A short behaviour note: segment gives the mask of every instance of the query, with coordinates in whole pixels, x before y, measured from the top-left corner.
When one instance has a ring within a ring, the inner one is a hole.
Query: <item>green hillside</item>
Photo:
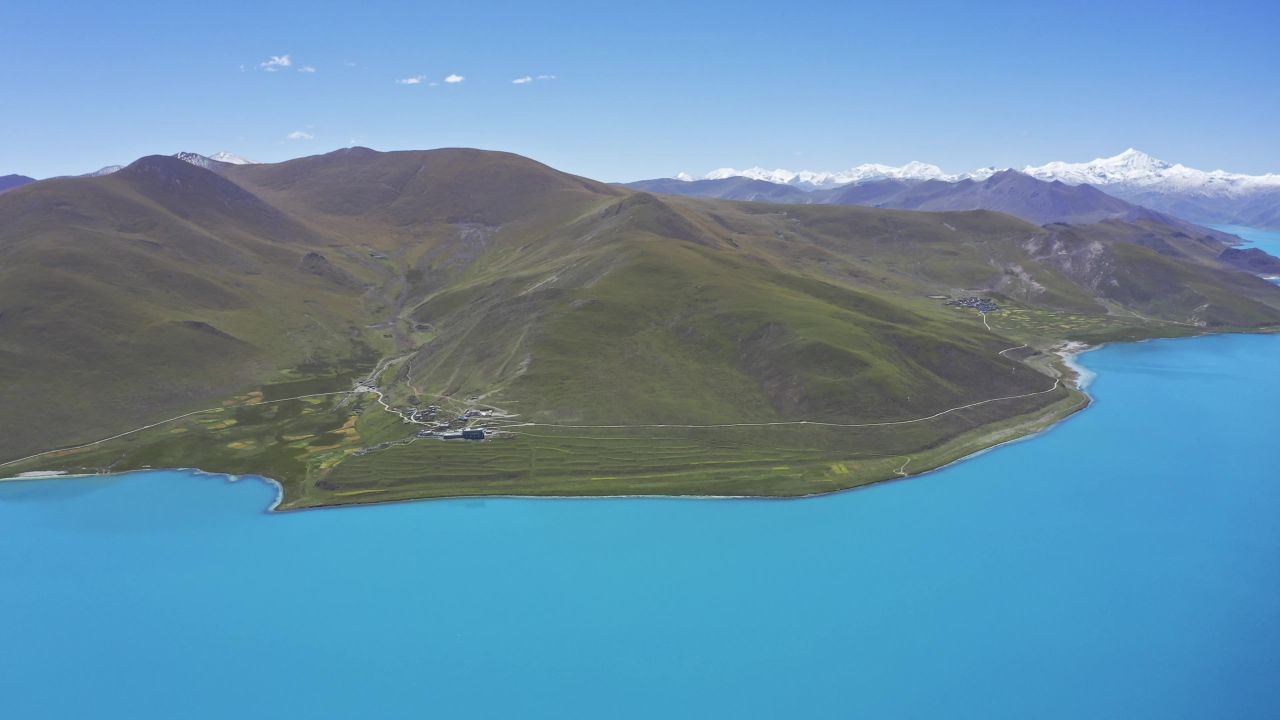
[[[101,471],[165,465],[267,475],[283,483],[283,508],[475,494],[705,494],[792,495],[835,490],[922,471],[1043,427],[1085,405],[1053,349],[1065,342],[1269,329],[1280,323],[1280,288],[1219,263],[1210,242],[1157,219],[1041,227],[995,212],[922,213],[836,206],[792,206],[657,196],[568,175],[517,155],[467,150],[382,153],[355,148],[273,165],[220,166],[216,173],[170,158],[146,157],[113,176],[37,182],[0,195],[0,373],[12,381],[0,388],[0,476],[33,470]],[[471,410],[491,433],[485,442],[444,441],[414,435]],[[1001,308],[987,315],[945,301],[970,296],[991,297]],[[439,405],[431,420],[411,416]]]

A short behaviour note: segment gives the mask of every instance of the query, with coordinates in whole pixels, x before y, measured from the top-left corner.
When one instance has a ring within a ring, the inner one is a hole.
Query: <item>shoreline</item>
[[[431,501],[503,499],[534,500],[651,499],[704,500],[755,500],[778,501],[811,499],[865,489],[893,481],[903,481],[923,477],[976,458],[1001,447],[1040,436],[1091,406],[1095,399],[1084,390],[1098,374],[1075,361],[1081,355],[1102,348],[1105,344],[1093,345],[1076,341],[1068,341],[1052,351],[1061,357],[1063,365],[1077,375],[1071,385],[1085,396],[1084,402],[1041,428],[988,446],[963,455],[940,465],[914,473],[891,476],[854,486],[819,492],[791,495],[629,494],[557,495],[522,495],[518,494],[464,495],[383,500],[339,505],[322,505],[285,509],[279,509],[285,498],[282,482],[264,475],[221,473],[194,467],[143,468],[118,472],[73,474],[62,471],[28,471],[12,477],[0,478],[0,483],[9,482],[122,476],[135,473],[162,472],[185,472],[194,476],[222,477],[230,484],[249,478],[265,481],[275,489],[275,497],[263,512],[267,514],[286,513],[313,510],[332,510],[357,507]]]
[[[891,476],[854,486],[818,492],[792,495],[720,495],[698,494],[598,494],[586,495],[480,494],[382,500],[338,505],[316,505],[303,507],[280,509],[283,498],[283,485],[278,481],[265,475],[220,473],[191,467],[165,468],[149,468],[106,473],[68,474],[55,471],[35,471],[42,473],[37,476],[0,478],[0,483],[44,480],[118,477],[133,474],[167,472],[187,473],[194,477],[221,477],[228,483],[235,483],[247,479],[261,480],[275,488],[275,498],[262,512],[267,515],[314,511],[334,511],[354,508],[422,502],[470,501],[482,500],[557,500],[586,501],[607,499],[616,500],[705,500],[792,501],[809,500],[864,490],[894,482],[907,481],[928,476],[951,467],[974,459],[1005,446],[1033,439],[1050,431],[1091,406],[1094,399],[1085,392],[1085,402],[1059,419],[1038,430],[990,445],[937,466],[914,473]]]
[[[1077,361],[1080,356],[1106,347],[1112,343],[1089,344],[1079,341],[1064,341],[1047,351],[1059,356],[1063,366],[1075,374],[1074,382],[1064,383],[1084,396],[1084,402],[1038,429],[973,451],[939,465],[906,475],[894,475],[852,486],[810,493],[786,495],[635,494],[547,495],[535,494],[478,494],[412,498],[402,498],[343,504],[319,505],[280,509],[285,497],[282,482],[264,475],[223,473],[192,467],[146,468],[104,473],[68,473],[64,471],[27,471],[16,476],[0,477],[0,483],[10,482],[121,476],[133,473],[158,472],[186,472],[196,476],[223,477],[230,484],[248,478],[260,479],[275,488],[275,497],[263,512],[268,514],[318,510],[333,510],[357,507],[433,501],[502,499],[533,500],[654,499],[711,500],[763,500],[767,501],[804,500],[860,490],[890,482],[919,478],[976,458],[1001,447],[1040,436],[1092,406],[1096,399],[1086,390],[1099,375]],[[1268,328],[1250,333],[1204,333],[1180,337],[1146,338],[1130,341],[1136,343],[1182,340],[1239,334],[1268,335],[1280,334],[1280,328]]]
[[[1106,347],[1106,343],[1092,345],[1077,341],[1067,341],[1058,352],[1062,359],[1064,366],[1076,373],[1075,387],[1083,392],[1090,386],[1097,377],[1097,373],[1078,362],[1080,356]]]
[[[120,477],[133,474],[160,473],[167,472],[186,473],[194,477],[222,478],[229,484],[237,483],[247,479],[254,479],[262,481],[274,487],[276,496],[264,512],[272,514],[283,500],[283,486],[279,481],[263,475],[224,473],[204,470],[196,467],[166,467],[164,468],[141,468],[117,472],[95,473],[71,473],[64,471],[31,471],[8,477],[0,477],[0,484],[8,483],[75,479]]]

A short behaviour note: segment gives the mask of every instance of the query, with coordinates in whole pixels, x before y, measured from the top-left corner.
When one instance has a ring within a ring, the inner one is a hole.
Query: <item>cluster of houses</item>
[[[408,399],[409,408],[387,408],[393,412],[418,424],[431,426],[419,430],[415,435],[419,438],[437,438],[447,440],[457,439],[472,440],[485,440],[488,434],[486,428],[470,426],[473,421],[493,416],[495,411],[491,408],[471,408],[453,418],[442,417],[445,413],[439,405],[430,405],[424,408],[418,407],[422,401],[415,395]],[[373,377],[359,380],[358,389],[377,392],[378,388]],[[361,450],[358,454],[383,449],[391,444],[383,443],[377,446]],[[473,401],[479,400],[478,396],[474,396],[469,399]]]
[[[439,438],[445,440],[459,439],[470,440],[485,440],[487,431],[483,428],[478,428],[466,427],[459,430],[450,430],[442,431],[426,429],[422,430],[417,433],[417,437],[422,438]]]
[[[983,313],[994,312],[1000,309],[995,302],[989,298],[965,297],[966,298],[948,300],[944,305],[971,308]]]
[[[411,417],[416,423],[433,423],[432,427],[419,430],[416,437],[425,438],[480,440],[486,439],[486,429],[477,427],[469,427],[470,422],[480,418],[492,416],[493,411],[489,409],[469,409],[454,419],[440,420],[441,407],[432,405],[425,409],[413,411]]]

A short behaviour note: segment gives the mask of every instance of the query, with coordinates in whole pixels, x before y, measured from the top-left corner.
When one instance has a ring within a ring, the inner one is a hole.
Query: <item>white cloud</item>
[[[289,140],[311,140],[315,138],[315,134],[302,130],[297,130],[289,133],[286,137]]]
[[[290,55],[286,54],[281,56],[270,56],[269,59],[259,64],[259,67],[268,72],[274,72],[283,67],[289,67],[293,64]]]
[[[305,73],[313,73],[318,72],[314,66],[303,66],[298,68],[298,72]]]
[[[553,80],[557,79],[557,75],[549,75],[546,74],[537,76],[536,80]]]
[[[413,76],[396,80],[395,83],[405,85],[418,85],[423,83],[426,79],[426,75],[416,75],[418,76]]]
[[[451,74],[445,78],[444,82],[451,84],[455,84],[463,82],[465,78],[463,76],[456,74]]]
[[[534,78],[530,76],[525,76],[512,80],[512,84],[527,84],[533,82]]]

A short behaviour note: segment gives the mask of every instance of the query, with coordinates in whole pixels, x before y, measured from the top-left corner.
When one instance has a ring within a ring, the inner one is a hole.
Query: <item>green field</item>
[[[573,429],[514,427],[482,442],[415,439],[413,430],[365,396],[334,396],[219,409],[86,449],[56,453],[4,470],[57,469],[75,473],[119,472],[146,467],[193,467],[232,474],[260,474],[279,480],[284,490],[283,508],[471,495],[736,495],[791,496],[828,492],[921,472],[1041,428],[1083,406],[1081,394],[1063,389],[1050,404],[1020,400],[964,411],[919,424],[877,428],[842,428],[796,425],[763,428]],[[951,438],[940,444],[930,445],[940,434]]]

